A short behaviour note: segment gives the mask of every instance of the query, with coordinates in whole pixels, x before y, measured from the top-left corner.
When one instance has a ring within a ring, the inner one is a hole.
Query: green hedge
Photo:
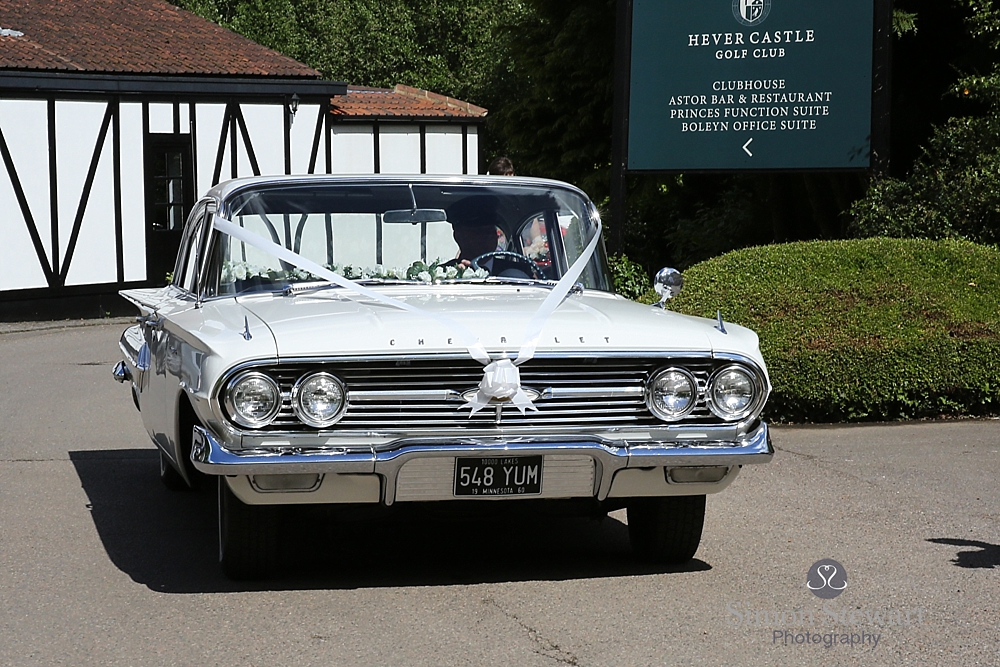
[[[685,289],[668,306],[683,313],[712,317],[721,308],[724,320],[750,327],[758,333],[774,389],[767,411],[768,418],[781,421],[820,422],[903,419],[949,415],[979,415],[1000,413],[1000,250],[967,242],[876,238],[863,240],[806,242],[743,249],[703,262],[685,271]],[[655,294],[648,292],[642,300],[655,301]]]

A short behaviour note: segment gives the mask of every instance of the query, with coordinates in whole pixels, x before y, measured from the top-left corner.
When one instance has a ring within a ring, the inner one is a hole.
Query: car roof
[[[209,190],[205,197],[223,202],[242,191],[263,186],[298,185],[369,184],[424,184],[428,185],[441,184],[466,185],[497,185],[508,186],[515,185],[551,187],[557,187],[570,190],[589,200],[586,194],[576,186],[557,180],[530,177],[479,175],[380,174],[321,175],[290,175],[260,176],[239,178],[220,183]]]

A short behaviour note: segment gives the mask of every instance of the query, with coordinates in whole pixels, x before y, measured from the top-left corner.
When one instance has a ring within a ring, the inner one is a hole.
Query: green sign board
[[[840,0],[836,2],[812,0],[633,0],[628,119],[627,168],[634,171],[867,168],[871,165],[872,101],[873,0]]]

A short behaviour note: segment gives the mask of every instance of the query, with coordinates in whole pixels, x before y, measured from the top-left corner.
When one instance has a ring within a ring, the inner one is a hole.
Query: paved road
[[[238,585],[222,579],[215,564],[214,499],[209,493],[169,493],[157,481],[157,461],[125,389],[109,377],[121,323],[28,331],[6,325],[0,338],[0,665],[549,665],[972,665],[1000,665],[1000,491],[1000,421],[834,427],[787,427],[774,430],[778,453],[772,465],[748,468],[726,493],[710,498],[705,536],[696,561],[681,570],[651,568],[632,560],[623,512],[601,521],[536,516],[494,523],[422,515],[363,523],[325,515],[298,520],[284,575],[267,585]],[[837,559],[847,570],[849,587],[826,607],[805,588],[807,569],[820,558]]]

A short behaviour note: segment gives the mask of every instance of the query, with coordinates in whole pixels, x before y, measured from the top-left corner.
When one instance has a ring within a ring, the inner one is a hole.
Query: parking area
[[[216,562],[215,496],[211,491],[171,493],[158,483],[157,458],[127,391],[110,377],[125,319],[80,325],[0,326],[0,664],[9,665],[601,665],[1000,664],[1000,420],[849,426],[780,426],[773,431],[777,453],[771,465],[747,467],[727,491],[709,498],[705,532],[696,560],[682,568],[651,567],[632,558],[623,511],[601,520],[532,515],[479,516],[416,511],[365,517],[327,511],[299,511],[287,516],[282,571],[274,581],[241,585],[222,578]],[[828,557],[847,569],[847,588],[830,600],[818,598],[806,587],[809,566]]]

